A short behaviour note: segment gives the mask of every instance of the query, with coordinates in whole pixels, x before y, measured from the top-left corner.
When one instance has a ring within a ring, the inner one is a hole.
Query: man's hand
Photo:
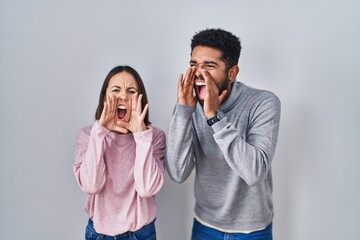
[[[205,80],[206,91],[206,95],[205,95],[203,107],[204,107],[204,113],[207,119],[208,119],[215,116],[219,107],[227,92],[227,90],[223,90],[219,97],[219,89],[215,82],[207,70],[202,68],[197,69],[201,74]]]
[[[183,74],[180,74],[178,81],[178,100],[177,98],[178,103],[184,105],[195,106],[197,101],[193,93],[194,85],[195,74],[197,67],[193,66],[195,67],[189,67],[186,73],[185,77],[183,77]]]

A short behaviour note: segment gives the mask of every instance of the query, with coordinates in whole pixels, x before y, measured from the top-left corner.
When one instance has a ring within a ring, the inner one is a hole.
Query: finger
[[[106,116],[108,109],[108,103],[106,100],[104,103],[102,114],[103,117]]]
[[[136,108],[139,113],[141,113],[142,109],[142,99],[143,95],[141,94],[140,94],[137,101],[137,105]]]
[[[146,104],[142,112],[140,118],[141,116],[142,122],[144,120],[148,110],[149,106],[149,104]]]
[[[223,90],[220,96],[219,97],[219,103],[222,103],[222,101],[226,95],[227,94],[227,90]]]
[[[206,69],[200,68],[199,70],[205,81],[206,86],[209,86],[207,85],[211,86],[211,84],[215,84],[215,83],[212,77]]]
[[[129,133],[130,130],[126,128],[117,126],[118,125],[114,125],[113,131],[119,132],[120,133],[125,134]]]
[[[204,78],[206,87],[206,94],[210,96],[211,95],[219,96],[219,90],[214,80],[207,70],[203,69],[199,70]]]
[[[110,106],[111,106],[109,110],[110,110],[109,114],[111,115],[109,116],[114,116],[116,111],[117,99],[117,98],[115,95],[111,95],[110,98]]]
[[[109,96],[106,96],[106,101],[104,103],[104,112],[103,110],[104,114],[104,118],[106,118],[109,112],[110,108],[110,100]]]
[[[107,109],[107,104],[105,101],[103,104],[103,108],[99,121],[99,122],[102,126],[106,115]]]
[[[120,121],[116,121],[115,123],[114,130],[115,130],[122,133],[128,133],[130,129],[130,124],[127,122]]]
[[[138,94],[139,93],[134,93],[136,94],[132,95],[131,101],[131,105],[132,111],[136,111],[137,106]]]
[[[181,73],[178,79],[178,91],[183,89],[183,83],[184,79],[183,78],[183,74]]]
[[[115,127],[123,128],[129,123],[122,121],[119,120],[115,121]]]
[[[103,108],[99,121],[99,123],[103,126],[107,128],[109,127],[108,125],[110,117],[109,119],[110,100],[109,96],[106,96],[105,99],[105,103],[104,101],[103,105],[104,103]]]
[[[194,77],[196,70],[195,72],[196,67],[189,67],[186,73],[184,81],[184,86],[193,86],[194,82]]]

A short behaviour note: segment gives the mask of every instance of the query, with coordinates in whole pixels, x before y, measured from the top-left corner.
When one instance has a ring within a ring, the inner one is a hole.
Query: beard
[[[230,81],[228,77],[226,75],[226,78],[219,84],[220,85],[216,84],[219,91],[219,96],[220,96],[222,92],[228,88],[229,81]],[[204,101],[199,98],[198,95],[197,91],[194,88],[194,90],[196,97],[197,101],[203,106]]]

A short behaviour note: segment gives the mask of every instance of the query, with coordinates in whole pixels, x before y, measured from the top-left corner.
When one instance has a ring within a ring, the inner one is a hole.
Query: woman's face
[[[106,96],[110,96],[115,95],[117,103],[117,115],[118,119],[122,121],[129,122],[131,116],[131,112],[132,106],[131,108],[132,95],[138,92],[138,86],[136,81],[130,73],[124,71],[114,75],[110,80],[106,92]]]

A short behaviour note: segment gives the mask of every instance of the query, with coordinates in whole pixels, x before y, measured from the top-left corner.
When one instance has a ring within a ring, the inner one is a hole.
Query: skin
[[[144,109],[142,109],[141,102],[142,98],[142,94],[138,94],[138,86],[135,79],[132,76],[132,75],[126,72],[120,72],[112,77],[109,82],[106,92],[106,96],[104,99],[104,107],[100,118],[98,122],[102,126],[106,128],[110,131],[118,133],[126,134],[130,132],[138,132],[146,130],[146,126],[144,122],[144,119],[148,109],[148,104],[145,105]],[[118,114],[118,108],[120,105],[125,107],[127,111],[123,119],[119,119]]]
[[[190,66],[185,75],[180,74],[178,81],[178,103],[184,105],[195,106],[198,100],[193,94],[193,90],[196,82],[204,81],[206,93],[203,99],[199,98],[200,103],[202,103],[204,109],[204,113],[207,119],[209,119],[215,116],[220,105],[221,104],[226,101],[231,91],[232,83],[234,82],[239,71],[239,67],[236,65],[227,70],[225,62],[221,59],[222,53],[220,50],[203,46],[196,46],[193,50],[191,55]]]

